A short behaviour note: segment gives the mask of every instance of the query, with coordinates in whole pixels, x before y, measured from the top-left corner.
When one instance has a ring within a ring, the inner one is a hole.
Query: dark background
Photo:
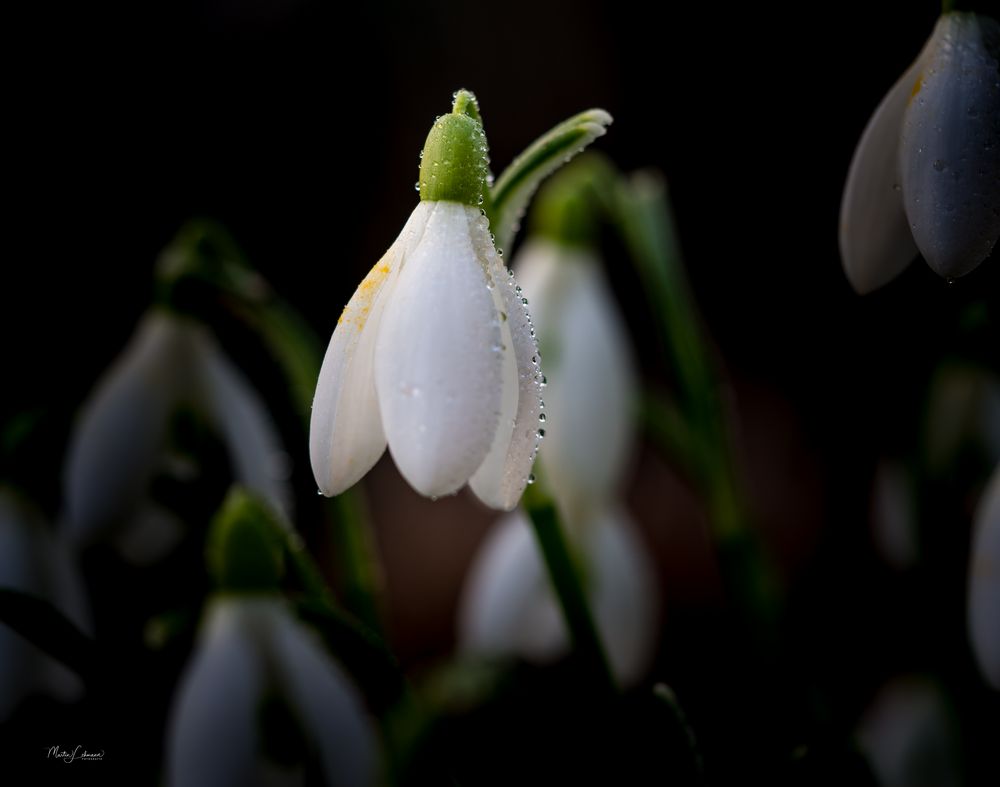
[[[852,292],[840,267],[836,240],[839,202],[850,156],[871,111],[929,36],[940,7],[934,2],[768,4],[502,3],[335,3],[215,0],[201,3],[155,2],[114,9],[41,5],[4,12],[4,269],[0,299],[5,368],[0,395],[3,415],[36,407],[70,415],[126,341],[150,300],[154,259],[187,217],[203,215],[223,221],[265,277],[326,337],[357,282],[398,233],[415,202],[418,154],[430,124],[460,86],[478,93],[497,170],[537,135],[567,116],[594,105],[610,111],[616,122],[597,145],[625,170],[654,166],[667,176],[694,296],[735,387],[761,525],[791,586],[791,687],[802,673],[834,697],[834,720],[851,720],[885,679],[907,670],[969,670],[963,703],[975,758],[997,727],[997,699],[981,700],[958,618],[945,633],[921,629],[928,602],[944,610],[932,620],[961,617],[966,536],[959,537],[942,587],[925,578],[902,585],[873,556],[868,531],[869,486],[877,458],[913,448],[927,377],[938,359],[955,352],[958,318],[972,302],[997,296],[1000,267],[994,258],[950,287],[919,262],[885,290],[863,298]],[[730,637],[712,629],[720,606],[714,585],[690,566],[707,563],[702,514],[646,449],[630,500],[660,555],[668,601],[662,671],[691,703],[724,782],[761,734],[740,734],[777,711],[743,705]],[[464,566],[488,519],[462,502],[444,501],[436,509],[416,498],[383,462],[374,476],[381,543],[387,557],[395,643],[405,663],[418,666],[448,651],[455,594]],[[447,528],[464,517],[474,518],[438,584],[405,564],[410,547],[433,551],[452,541]],[[649,334],[643,302],[625,272],[615,281],[635,336]],[[668,504],[690,531],[677,536],[657,529]],[[649,379],[661,373],[646,341],[638,342]],[[423,607],[409,591],[426,585],[438,596]],[[401,520],[400,510],[444,525]]]

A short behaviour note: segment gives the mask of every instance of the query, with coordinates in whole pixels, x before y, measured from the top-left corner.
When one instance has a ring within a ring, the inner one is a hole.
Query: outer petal
[[[217,599],[208,612],[199,644],[181,680],[169,723],[166,750],[167,783],[179,787],[241,787],[252,782],[257,756],[257,709],[265,688],[266,670],[257,640],[246,618],[254,612],[245,599]]]
[[[626,332],[597,260],[587,253],[542,241],[530,244],[518,261],[518,271],[525,273],[524,289],[533,304],[537,304],[535,322],[546,362],[546,411],[556,415],[552,422],[546,422],[546,438],[540,453],[547,479],[568,520],[576,526],[603,508],[618,493],[634,444],[635,370]]]
[[[184,359],[190,350],[190,339],[184,322],[161,311],[152,311],[144,318],[129,346],[101,382],[84,408],[70,446],[66,473],[67,525],[71,538],[77,542],[87,542],[106,534],[124,522],[132,513],[145,492],[162,448],[171,407],[188,383],[188,369]]]
[[[199,329],[195,336],[197,372],[196,392],[226,446],[234,477],[239,482],[262,496],[287,515],[291,516],[292,498],[285,467],[287,458],[276,427],[260,399],[243,376],[224,355],[212,336],[206,331]]]
[[[398,238],[358,287],[339,319],[323,361],[314,399],[310,428],[310,453],[313,472],[320,491],[327,496],[339,494],[357,482],[377,461],[385,450],[386,442],[375,389],[374,368],[374,351],[382,313],[398,278],[402,258],[421,236],[431,209],[429,204],[419,203]]]
[[[959,745],[944,697],[934,684],[925,679],[910,677],[895,680],[882,689],[860,723],[857,735],[859,746],[868,757],[880,785],[887,787],[957,787],[961,782],[959,756]]]
[[[969,628],[973,651],[985,678],[995,688],[1000,690],[1000,465],[998,465],[976,514],[973,534],[969,583]]]
[[[559,608],[551,591],[545,567],[530,526],[519,511],[503,518],[496,523],[480,548],[466,579],[459,614],[459,637],[463,648],[469,652],[489,656],[519,656],[534,661],[551,661],[567,651],[568,641]]]
[[[534,661],[547,661],[563,655],[569,647],[569,638],[530,525],[520,513],[502,519],[485,542],[470,571],[463,594],[459,623],[462,646],[471,652],[494,656],[515,655]],[[598,629],[616,678],[625,685],[642,678],[655,648],[659,605],[654,570],[629,519],[618,511],[605,513],[582,545],[587,562],[590,584],[588,591]]]
[[[277,607],[272,618],[268,645],[275,677],[306,732],[314,744],[323,764],[326,784],[338,787],[360,787],[375,784],[378,768],[378,743],[373,727],[367,716],[361,699],[348,678],[324,652],[309,631],[292,619],[284,607]]]
[[[502,357],[499,320],[488,285],[487,261],[481,259],[471,237],[470,223],[479,217],[478,210],[455,203],[431,202],[424,233],[411,252],[404,255],[398,280],[382,318],[375,350],[375,376],[378,399],[390,450],[403,476],[420,494],[435,496],[454,492],[464,485],[484,460],[492,444],[500,416],[502,387]]]
[[[900,159],[904,203],[915,242],[930,266],[943,277],[954,278],[967,274],[989,255],[1000,233],[1000,85],[998,57],[1000,50],[1000,24],[991,18],[969,13],[948,13],[939,19],[903,120]]]
[[[471,489],[487,505],[504,510],[511,510],[516,506],[526,486],[539,445],[542,412],[540,359],[531,319],[519,287],[500,261],[488,233],[488,222],[481,216],[478,225],[473,227],[473,237],[481,251],[481,256],[487,258],[494,283],[493,294],[495,305],[500,315],[504,360],[502,411],[496,435],[487,458],[469,481]]]
[[[904,112],[919,74],[920,65],[927,50],[926,45],[924,51],[885,96],[865,128],[850,165],[841,204],[839,238],[840,251],[846,275],[856,291],[865,294],[883,286],[902,272],[918,254],[904,210],[901,194],[898,150]]]

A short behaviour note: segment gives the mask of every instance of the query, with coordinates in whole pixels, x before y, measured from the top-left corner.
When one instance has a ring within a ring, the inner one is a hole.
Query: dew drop
[[[546,414],[544,413],[540,413],[538,418],[540,422],[545,422],[546,420]]]
[[[534,484],[536,479],[534,474],[530,474],[527,478],[527,484],[529,485]]]
[[[541,379],[540,385],[543,387],[547,386],[547,380],[546,376],[543,375]]]
[[[324,495],[323,491],[321,489],[317,489],[317,495],[322,496]]]
[[[537,436],[539,440],[543,439],[545,436],[545,430],[540,428],[537,432]]]
[[[523,305],[528,305],[528,303],[529,303],[527,298],[522,298],[521,301]]]

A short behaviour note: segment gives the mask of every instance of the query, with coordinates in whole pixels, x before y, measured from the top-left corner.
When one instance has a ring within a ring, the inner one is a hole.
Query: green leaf
[[[531,199],[543,180],[605,133],[613,118],[602,109],[591,109],[564,121],[536,140],[503,171],[492,188],[489,209],[490,221],[498,249],[509,248]]]
[[[92,679],[98,671],[97,649],[94,641],[80,630],[47,600],[17,590],[5,588],[0,590],[0,623],[5,624],[43,651],[64,664],[86,680]]]

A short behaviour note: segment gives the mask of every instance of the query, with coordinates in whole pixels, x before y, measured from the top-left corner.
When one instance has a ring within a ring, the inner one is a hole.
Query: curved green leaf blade
[[[612,120],[610,114],[600,109],[592,109],[572,117],[556,126],[536,140],[509,165],[497,179],[490,193],[489,216],[498,249],[509,248],[531,199],[543,180],[605,133]]]

